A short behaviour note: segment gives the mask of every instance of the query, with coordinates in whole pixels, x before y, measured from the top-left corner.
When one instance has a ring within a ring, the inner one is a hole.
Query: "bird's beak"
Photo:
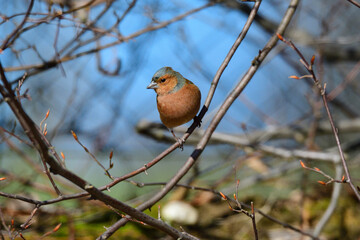
[[[158,84],[156,82],[152,81],[151,82],[147,87],[147,89],[154,89],[158,88]]]

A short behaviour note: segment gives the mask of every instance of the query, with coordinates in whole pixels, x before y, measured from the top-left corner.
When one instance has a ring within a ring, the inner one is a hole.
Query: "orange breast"
[[[171,128],[181,125],[193,119],[196,115],[200,107],[201,94],[197,86],[193,84],[185,84],[181,89],[174,93],[162,95],[157,96],[157,105],[161,120],[166,127]]]

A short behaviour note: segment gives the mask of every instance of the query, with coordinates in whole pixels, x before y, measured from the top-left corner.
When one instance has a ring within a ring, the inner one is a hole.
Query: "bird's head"
[[[147,87],[147,89],[154,89],[157,94],[160,95],[167,94],[175,92],[181,88],[184,84],[185,80],[181,74],[175,71],[170,67],[164,67],[160,69],[153,75],[151,82]]]

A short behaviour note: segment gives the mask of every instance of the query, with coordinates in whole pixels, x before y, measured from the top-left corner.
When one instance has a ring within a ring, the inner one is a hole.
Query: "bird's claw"
[[[183,150],[183,146],[185,142],[185,140],[181,138],[176,138],[177,142],[179,143],[179,147],[181,150],[182,152]]]
[[[172,129],[170,129],[170,131],[172,134],[175,140],[179,143],[179,147],[181,150],[182,152],[183,150],[183,144],[185,143],[185,139],[181,138],[179,138],[177,137]]]

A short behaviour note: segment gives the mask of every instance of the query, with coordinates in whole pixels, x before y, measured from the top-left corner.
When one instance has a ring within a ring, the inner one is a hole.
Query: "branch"
[[[313,80],[315,85],[318,89],[320,95],[321,95],[324,106],[326,110],[331,127],[337,146],[339,153],[343,166],[347,179],[347,181],[358,199],[360,202],[360,194],[359,192],[354,185],[351,178],[350,174],[341,145],[340,139],[338,135],[338,130],[335,126],[335,124],[331,113],[328,104],[327,100],[326,87],[326,83],[323,88],[320,83],[313,70],[313,64],[315,60],[315,56],[314,55],[311,59],[310,65],[299,50],[292,42],[287,40],[284,38],[279,34],[278,35],[279,39],[285,43],[293,49],[298,54],[300,58],[300,62],[304,65],[307,70],[311,75],[312,80]]]
[[[24,18],[20,24],[14,30],[4,41],[1,47],[0,48],[0,53],[6,49],[9,45],[10,39],[13,43],[14,42],[16,38],[13,37],[20,31],[20,30],[26,22],[27,19],[32,9],[34,2],[34,0],[31,0],[28,8]]]
[[[128,41],[141,35],[145,33],[161,29],[173,23],[181,20],[190,15],[202,10],[206,8],[214,5],[214,3],[209,3],[197,8],[193,9],[180,15],[173,18],[167,21],[165,21],[154,26],[150,26],[138,31],[131,34],[125,37],[120,35],[117,36],[118,40],[98,47],[71,55],[71,53],[75,52],[79,48],[98,39],[97,35],[95,37],[83,42],[81,42],[76,46],[69,50],[65,56],[59,59],[55,58],[44,63],[39,64],[35,64],[24,66],[13,67],[9,67],[5,69],[6,72],[15,71],[35,69],[35,73],[43,71],[56,66],[60,63],[69,61],[87,55],[101,51],[101,50],[109,48]],[[67,49],[70,44],[64,46],[63,49]],[[63,50],[59,50],[59,54],[63,54]],[[85,32],[90,28],[86,27],[83,32]],[[32,76],[34,73],[29,73],[28,77]]]
[[[55,174],[57,174],[67,179],[79,187],[91,194],[92,198],[103,202],[104,203],[129,215],[129,216],[160,230],[175,238],[188,239],[196,239],[196,238],[188,234],[181,232],[165,223],[159,220],[155,219],[132,207],[105,194],[88,182],[70,171],[64,168],[49,154],[50,150],[47,145],[42,136],[41,133],[32,120],[25,112],[21,105],[17,100],[15,95],[5,75],[1,62],[0,63],[0,69],[1,79],[7,91],[0,84],[0,92],[1,94],[8,104],[17,118],[25,132],[39,153],[42,161],[50,166],[50,171]]]
[[[359,3],[354,0],[346,0],[351,3],[359,8],[360,8],[360,3]]]
[[[315,236],[319,236],[322,230],[325,226],[334,212],[341,192],[341,184],[334,184],[334,185],[331,197],[330,203],[328,207],[319,221],[316,225],[314,230],[314,234]],[[335,179],[340,179],[342,174],[342,169],[340,164],[335,164]]]

